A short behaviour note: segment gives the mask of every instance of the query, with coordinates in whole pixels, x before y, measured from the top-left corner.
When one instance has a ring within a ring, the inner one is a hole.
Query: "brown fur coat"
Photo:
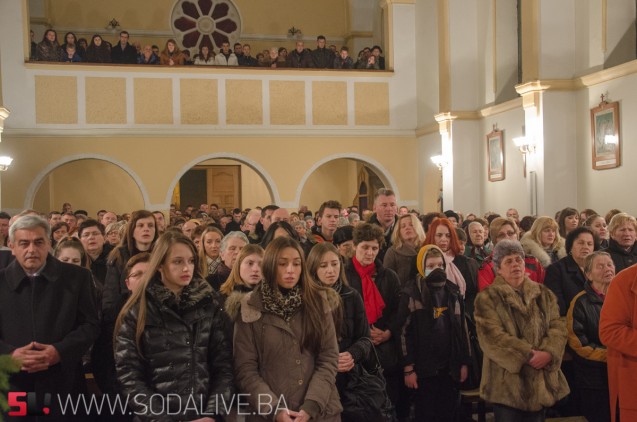
[[[524,300],[502,277],[498,276],[491,285],[477,296],[475,303],[475,318],[478,336],[484,355],[480,395],[485,400],[525,411],[538,411],[545,407],[549,407],[569,393],[569,387],[560,367],[567,339],[566,323],[559,315],[559,310],[555,296],[549,289],[526,278],[522,287]],[[542,369],[538,370],[527,364],[532,349],[549,352],[553,357],[552,361]]]

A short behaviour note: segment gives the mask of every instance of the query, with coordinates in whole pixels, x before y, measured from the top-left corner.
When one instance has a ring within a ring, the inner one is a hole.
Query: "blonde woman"
[[[211,416],[223,411],[223,402],[230,403],[233,387],[232,359],[230,341],[225,330],[225,318],[222,307],[211,287],[200,275],[196,250],[193,242],[181,233],[168,232],[160,237],[151,255],[150,264],[138,287],[124,306],[116,322],[114,344],[117,375],[123,395],[137,398],[129,404],[136,415],[148,418],[154,418],[152,402],[157,400],[156,396],[163,396],[163,401],[171,411],[170,416],[162,415],[169,420],[184,420],[215,421]],[[196,405],[184,406],[194,401]]]
[[[608,227],[610,238],[608,250],[612,258],[616,268],[617,273],[637,263],[637,222],[636,218],[625,213],[619,213],[612,217]]]
[[[199,255],[202,275],[204,278],[208,276],[216,273],[218,267],[221,262],[220,251],[221,242],[224,236],[220,229],[214,226],[207,226],[201,235],[201,246],[199,249]]]
[[[538,218],[533,224],[529,232],[525,233],[520,241],[526,255],[530,255],[538,259],[541,265],[545,268],[566,256],[565,241],[560,235],[558,224],[553,218],[544,216]]]
[[[397,222],[397,230],[393,231],[391,242],[392,246],[386,252],[383,262],[384,267],[394,270],[398,275],[400,280],[401,286],[405,286],[406,283],[416,275],[416,256],[425,239],[425,234],[419,219],[413,214],[401,215]]]

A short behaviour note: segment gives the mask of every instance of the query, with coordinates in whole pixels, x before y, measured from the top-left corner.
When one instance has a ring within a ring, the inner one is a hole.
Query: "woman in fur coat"
[[[484,353],[482,378],[480,388],[480,396],[493,404],[496,422],[505,421],[544,421],[546,408],[552,406],[569,393],[569,387],[560,367],[567,338],[566,324],[559,314],[559,308],[554,294],[544,286],[529,280],[525,273],[523,249],[517,241],[503,240],[495,246],[493,260],[498,275],[492,284],[478,295],[475,302],[475,317],[479,341]]]
[[[234,264],[228,279],[220,286],[220,292],[225,298],[225,309],[230,318],[231,325],[229,328],[230,339],[232,337],[234,326],[234,322],[238,316],[240,307],[240,303],[244,296],[255,288],[260,283],[263,278],[261,268],[264,251],[259,245],[249,244],[243,248]]]
[[[530,231],[524,234],[520,242],[526,255],[530,255],[538,259],[542,266],[545,268],[563,258],[567,255],[565,248],[565,240],[559,235],[559,228],[555,220],[549,217],[539,217],[533,224]]]

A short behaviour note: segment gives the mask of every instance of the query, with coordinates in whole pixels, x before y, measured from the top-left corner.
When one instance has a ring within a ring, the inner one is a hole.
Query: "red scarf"
[[[376,270],[376,267],[374,263],[365,267],[364,268],[354,256],[352,260],[355,268],[361,279],[363,298],[366,314],[369,324],[374,324],[382,316],[382,312],[385,307],[384,301],[372,277]]]

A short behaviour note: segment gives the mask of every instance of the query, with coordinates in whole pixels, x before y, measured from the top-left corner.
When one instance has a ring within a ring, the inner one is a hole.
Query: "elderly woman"
[[[632,266],[616,276],[610,286],[601,311],[599,326],[599,336],[601,341],[607,348],[608,378],[610,401],[611,420],[618,421],[620,416],[622,421],[637,421],[637,395],[635,395],[635,380],[637,380],[637,311],[637,266]]]
[[[580,413],[590,421],[610,421],[610,415],[607,364],[607,350],[600,340],[599,335],[599,323],[602,306],[610,284],[615,275],[615,267],[609,254],[605,252],[594,252],[586,257],[584,265],[584,271],[588,281],[585,285],[584,290],[577,295],[571,303],[567,315],[568,343],[574,354],[574,377],[573,381],[579,391],[580,403]]]
[[[520,241],[526,254],[537,258],[543,267],[546,268],[551,264],[566,256],[565,245],[564,239],[560,236],[558,224],[550,217],[539,217],[533,224],[530,231],[524,234]]]
[[[220,248],[220,253],[221,261],[218,265],[216,272],[207,276],[206,279],[217,292],[219,290],[222,284],[226,282],[230,274],[234,264],[241,251],[249,242],[247,237],[243,232],[237,231],[229,232],[221,241]]]
[[[480,395],[483,399],[493,403],[495,421],[544,421],[546,408],[552,406],[569,393],[569,387],[560,369],[562,355],[568,338],[564,320],[560,316],[556,299],[552,292],[542,285],[531,281],[525,274],[524,250],[518,241],[502,240],[494,246],[493,261],[498,275],[491,286],[479,293],[475,301],[475,317],[478,336],[484,355]]]
[[[589,229],[584,227],[579,227],[569,233],[566,239],[566,251],[568,255],[546,269],[545,284],[556,295],[559,307],[561,316],[565,316],[569,306],[574,297],[583,290],[586,284],[586,278],[584,274],[584,265],[586,256],[599,248],[593,232]]]
[[[484,260],[490,255],[491,249],[487,243],[487,233],[481,221],[474,221],[469,223],[466,229],[467,237],[468,239],[464,255],[474,259],[481,265]]]
[[[425,239],[425,235],[422,225],[416,216],[412,214],[401,215],[397,222],[398,229],[393,231],[392,238],[392,245],[387,251],[383,260],[383,267],[394,270],[398,275],[402,287],[415,276],[416,270],[415,259],[421,246]]]
[[[637,248],[636,244],[637,222],[635,218],[625,213],[620,213],[613,216],[608,227],[610,235],[608,251],[612,258],[616,268],[617,274],[624,269],[629,267],[637,262]]]

